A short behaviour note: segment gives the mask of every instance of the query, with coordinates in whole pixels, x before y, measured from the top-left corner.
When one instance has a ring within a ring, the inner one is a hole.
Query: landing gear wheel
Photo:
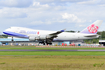
[[[45,43],[42,44],[45,45]]]
[[[48,45],[52,45],[52,40],[50,39],[46,39],[46,44]]]
[[[13,38],[13,36],[11,41],[13,42],[14,41]]]
[[[39,44],[41,44],[45,45],[45,42],[39,42]]]

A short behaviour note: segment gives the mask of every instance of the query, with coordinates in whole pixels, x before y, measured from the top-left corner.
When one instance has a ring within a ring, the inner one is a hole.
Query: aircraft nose
[[[10,29],[7,29],[3,31],[4,34],[8,34],[9,30]]]
[[[7,31],[3,31],[4,35],[5,34],[9,33]]]

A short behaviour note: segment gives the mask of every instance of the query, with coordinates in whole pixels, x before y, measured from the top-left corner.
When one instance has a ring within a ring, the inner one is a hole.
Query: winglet
[[[66,29],[62,30],[60,31],[63,32],[66,30]]]

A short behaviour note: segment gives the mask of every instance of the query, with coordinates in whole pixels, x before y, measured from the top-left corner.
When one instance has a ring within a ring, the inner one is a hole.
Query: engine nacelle
[[[46,36],[45,35],[41,35],[40,37],[39,35],[39,39],[44,40],[46,39]]]
[[[48,38],[52,38],[51,37],[50,35],[42,35],[38,36],[40,38],[38,39],[44,40]]]
[[[30,36],[29,39],[31,41],[35,41],[36,39],[36,37],[32,36]]]
[[[29,39],[31,41],[40,40],[44,40],[48,37],[46,35],[43,35],[39,36],[30,36]]]

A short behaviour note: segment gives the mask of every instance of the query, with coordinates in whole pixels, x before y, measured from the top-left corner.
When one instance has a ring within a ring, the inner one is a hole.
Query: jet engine
[[[35,41],[36,39],[36,37],[34,36],[30,36],[29,39],[31,41]]]
[[[42,35],[38,36],[30,36],[29,39],[31,41],[41,41],[41,44],[42,42],[45,46],[45,42],[47,44],[52,44],[52,40],[51,36],[47,35],[49,36],[45,35]]]
[[[41,40],[46,40],[47,36],[46,35],[43,35],[39,36],[30,36],[29,39],[30,41]]]

